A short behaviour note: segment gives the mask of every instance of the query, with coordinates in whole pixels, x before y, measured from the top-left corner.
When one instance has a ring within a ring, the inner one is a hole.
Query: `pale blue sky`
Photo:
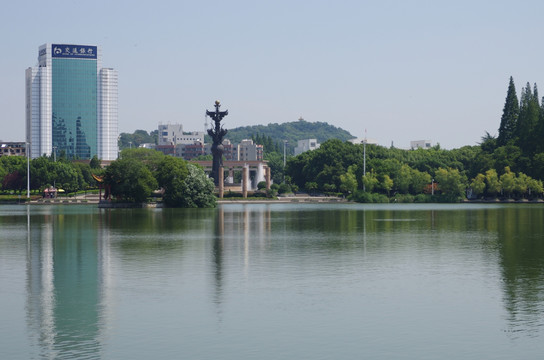
[[[137,129],[155,130],[159,122],[183,123],[185,131],[204,130],[204,111],[211,108],[217,98],[230,113],[224,120],[226,129],[241,126],[296,121],[300,116],[311,122],[321,121],[344,128],[356,136],[374,138],[382,145],[406,148],[411,140],[429,139],[445,148],[475,145],[486,132],[497,133],[509,79],[513,75],[518,92],[528,82],[544,86],[543,62],[544,2],[540,1],[310,1],[103,1],[52,0],[48,1],[9,1],[2,5],[0,17],[3,51],[0,61],[0,139],[7,141],[24,141],[24,70],[37,62],[38,47],[44,43],[98,44],[103,49],[103,66],[119,70],[119,123],[121,132],[131,132]]]

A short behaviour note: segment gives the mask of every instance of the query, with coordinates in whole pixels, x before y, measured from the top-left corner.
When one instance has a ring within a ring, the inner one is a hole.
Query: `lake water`
[[[544,353],[544,206],[538,204],[470,205],[225,204],[216,209],[98,209],[91,205],[49,206],[0,206],[0,359],[415,359],[540,359]]]

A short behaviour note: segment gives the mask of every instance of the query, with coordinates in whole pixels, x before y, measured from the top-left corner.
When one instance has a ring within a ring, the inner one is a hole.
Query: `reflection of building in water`
[[[53,357],[74,357],[81,358],[96,353],[100,347],[100,333],[104,327],[104,282],[108,280],[107,254],[103,252],[105,247],[99,231],[87,217],[58,214],[40,214],[30,218],[27,265],[27,288],[28,294],[27,313],[29,323],[36,327],[28,332],[36,336],[31,342],[37,342],[43,354],[49,354]]]
[[[224,248],[227,247],[231,250],[234,248],[240,248],[243,255],[243,259],[246,275],[250,270],[250,261],[252,252],[260,252],[265,248],[269,240],[271,229],[271,211],[269,205],[248,205],[244,204],[239,207],[230,207],[226,211],[224,207],[219,207],[215,225],[215,237],[213,250],[215,271],[216,290],[216,294],[220,293],[221,288],[223,253]]]

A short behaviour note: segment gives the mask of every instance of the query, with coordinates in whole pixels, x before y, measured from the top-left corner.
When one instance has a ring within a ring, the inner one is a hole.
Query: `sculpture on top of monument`
[[[206,110],[206,115],[210,117],[214,122],[213,128],[206,130],[212,139],[213,143],[211,149],[213,157],[212,171],[211,176],[214,180],[214,183],[217,187],[219,180],[219,173],[220,169],[223,165],[223,157],[224,148],[222,144],[223,138],[226,134],[227,130],[222,127],[220,123],[223,118],[228,114],[228,110],[224,111],[219,111],[220,103],[217,99],[215,102],[215,111],[210,111]]]

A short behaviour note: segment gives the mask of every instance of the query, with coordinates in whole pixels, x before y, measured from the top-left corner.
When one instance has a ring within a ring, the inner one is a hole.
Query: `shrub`
[[[291,189],[290,185],[284,183],[280,185],[278,191],[279,194],[290,193],[291,191]]]
[[[386,195],[377,193],[371,193],[359,190],[354,193],[355,194],[350,195],[349,199],[356,202],[363,203],[388,203],[389,201],[388,197]]]

